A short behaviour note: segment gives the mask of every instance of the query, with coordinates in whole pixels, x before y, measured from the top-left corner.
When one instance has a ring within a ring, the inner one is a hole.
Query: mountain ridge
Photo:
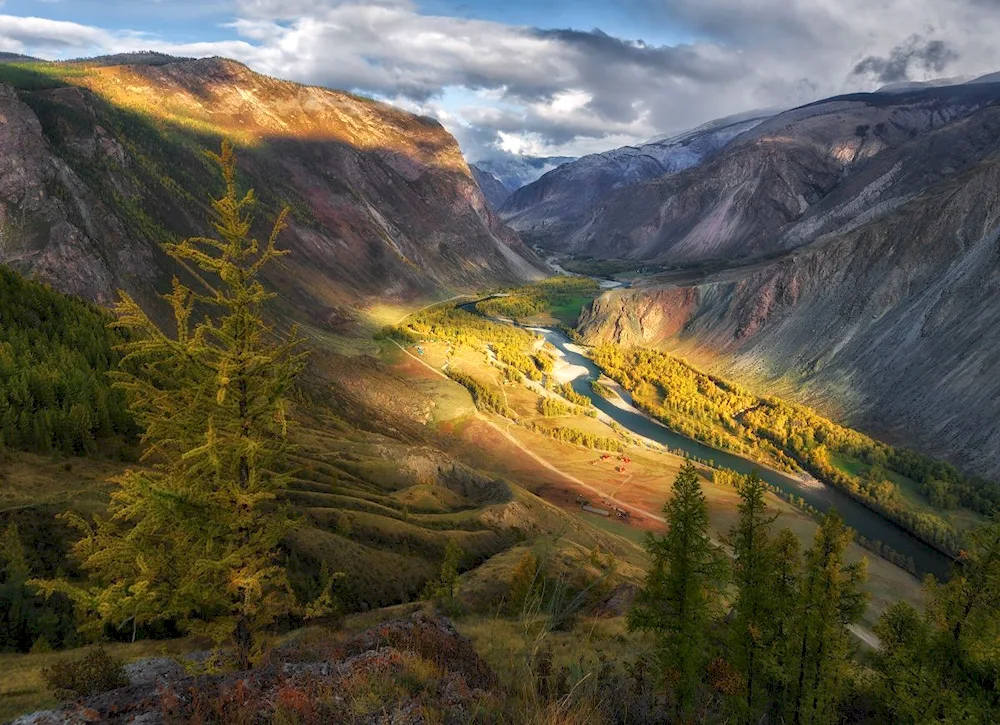
[[[500,214],[513,228],[533,241],[562,250],[568,249],[560,240],[587,226],[591,209],[598,208],[617,190],[631,188],[698,165],[718,152],[734,139],[762,122],[767,115],[715,125],[711,123],[673,137],[635,146],[629,146],[587,156],[552,170],[533,183],[515,191],[500,209]]]
[[[236,140],[245,182],[261,192],[261,220],[288,202],[294,213],[281,243],[294,251],[281,271],[289,305],[323,321],[337,306],[360,304],[370,294],[401,299],[531,279],[543,274],[543,263],[490,211],[454,140],[438,122],[350,94],[267,78],[224,58],[123,66],[47,64],[0,65],[0,109],[9,120],[0,130],[4,161],[0,168],[0,225],[4,230],[0,261],[48,280],[58,288],[93,300],[107,301],[118,287],[148,295],[169,273],[158,244],[171,238],[200,233],[208,199],[216,189],[203,153],[225,136]]]

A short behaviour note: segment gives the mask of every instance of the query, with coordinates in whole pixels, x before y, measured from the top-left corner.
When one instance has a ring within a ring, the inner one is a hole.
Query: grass
[[[849,475],[858,477],[863,476],[871,469],[869,465],[852,456],[837,452],[831,452],[829,456],[831,464]]]
[[[920,491],[920,484],[912,479],[889,469],[884,469],[884,475],[897,486],[909,509],[919,513],[929,514],[941,518],[960,532],[974,529],[988,523],[988,518],[976,512],[963,508],[944,510],[933,506]],[[858,477],[866,477],[872,466],[854,457],[840,453],[830,453],[830,461],[832,465],[850,475]]]
[[[85,647],[66,651],[32,654],[0,654],[0,721],[6,721],[24,713],[53,707],[60,703],[49,691],[42,676],[42,670],[58,662],[66,662],[81,659],[91,648]],[[202,638],[189,637],[181,639],[158,641],[142,641],[134,643],[106,643],[105,648],[113,657],[127,663],[144,658],[162,656],[180,656],[190,652],[211,648],[210,642]]]
[[[96,458],[72,458],[52,457],[20,452],[8,452],[6,461],[0,460],[0,517],[10,518],[17,515],[20,510],[39,507],[54,507],[77,510],[86,513],[93,513],[104,509],[110,487],[106,480],[123,470],[125,464]]]

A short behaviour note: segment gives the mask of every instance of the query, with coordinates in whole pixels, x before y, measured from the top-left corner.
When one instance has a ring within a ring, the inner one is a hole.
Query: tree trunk
[[[793,722],[796,725],[800,725],[801,721],[801,708],[805,677],[805,672],[807,665],[806,659],[807,647],[807,633],[803,632],[799,662],[798,683],[795,700],[795,706]]]
[[[246,670],[251,668],[250,655],[252,648],[253,638],[251,628],[248,620],[245,616],[239,615],[234,629],[233,636],[236,652],[238,666],[240,670]]]

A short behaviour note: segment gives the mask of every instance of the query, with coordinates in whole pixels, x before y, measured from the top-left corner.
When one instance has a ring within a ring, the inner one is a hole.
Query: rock
[[[477,705],[492,698],[498,681],[495,674],[446,619],[420,611],[408,617],[387,621],[345,642],[309,642],[309,650],[290,646],[273,651],[268,665],[249,671],[191,677],[168,658],[153,658],[132,664],[129,686],[56,709],[25,716],[15,721],[16,725],[45,725],[90,723],[161,725],[189,721],[195,712],[210,712],[218,706],[230,713],[240,712],[247,723],[269,723],[277,706],[284,712],[321,712],[328,722],[387,723],[414,725],[425,722],[430,711],[442,722],[457,725],[466,722]],[[402,681],[418,683],[429,678],[428,682],[411,690],[387,686]],[[371,694],[389,691],[400,693],[389,700],[372,700]],[[386,681],[381,689],[376,685],[381,679]]]
[[[156,657],[136,661],[123,666],[130,685],[154,685],[183,678],[186,674],[185,669],[174,659],[167,657]]]

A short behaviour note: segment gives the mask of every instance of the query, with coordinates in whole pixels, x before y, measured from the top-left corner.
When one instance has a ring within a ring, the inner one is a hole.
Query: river
[[[870,540],[878,540],[902,555],[911,557],[921,575],[929,573],[943,580],[950,568],[951,558],[913,535],[908,531],[857,501],[841,490],[814,480],[807,483],[738,455],[717,449],[681,435],[635,411],[619,407],[595,393],[589,382],[601,377],[602,371],[592,360],[576,351],[568,337],[560,331],[548,328],[528,327],[541,335],[563,354],[566,363],[581,370],[571,384],[574,390],[590,399],[597,409],[634,434],[657,442],[674,450],[682,450],[692,457],[713,461],[716,466],[746,474],[756,471],[761,478],[786,494],[793,493],[821,512],[835,509],[849,526]],[[480,315],[473,302],[461,306],[468,311]],[[490,318],[497,322],[513,324],[506,320]]]

